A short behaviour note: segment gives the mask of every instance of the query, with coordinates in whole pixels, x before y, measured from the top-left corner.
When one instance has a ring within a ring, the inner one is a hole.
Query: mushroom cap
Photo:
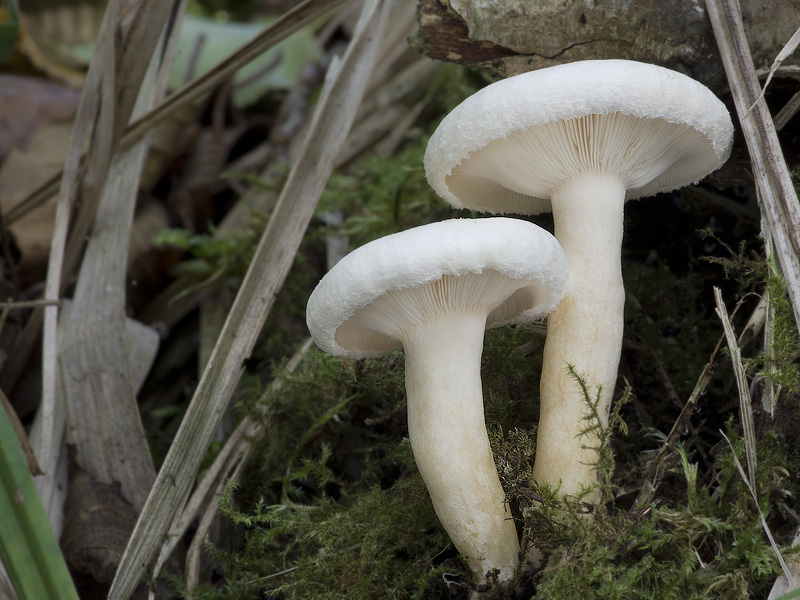
[[[424,159],[427,178],[434,190],[453,206],[497,213],[535,214],[551,210],[550,199],[554,190],[581,168],[614,173],[623,178],[628,200],[673,190],[697,181],[723,164],[731,151],[733,128],[727,108],[707,87],[682,74],[651,64],[615,59],[574,62],[517,75],[491,84],[465,100],[444,119],[430,139]]]
[[[387,308],[386,300],[401,292],[420,289],[429,284],[435,285],[450,277],[457,278],[487,300],[487,328],[539,319],[549,313],[562,297],[567,281],[567,261],[561,246],[549,232],[529,222],[511,218],[496,217],[477,219],[454,219],[421,226],[374,240],[349,253],[324,276],[311,295],[307,308],[307,324],[316,344],[325,352],[342,357],[359,358],[379,356],[403,347],[398,336],[387,330],[405,326],[402,319],[419,319],[420,311]],[[366,326],[363,319],[352,319],[357,311],[371,319],[382,319],[389,312],[399,321],[386,328]],[[442,302],[448,288],[440,286],[430,294]],[[484,284],[474,285],[469,279],[479,274],[483,274]],[[381,315],[367,314],[374,307]],[[470,297],[469,303],[482,301]]]

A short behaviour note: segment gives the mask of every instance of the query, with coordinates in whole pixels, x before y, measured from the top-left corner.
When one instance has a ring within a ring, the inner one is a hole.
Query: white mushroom
[[[485,425],[480,369],[484,329],[537,319],[548,313],[560,299],[567,280],[566,259],[556,240],[543,229],[522,220],[504,218],[451,220],[418,227],[368,243],[343,258],[322,279],[310,297],[307,312],[308,327],[320,349],[338,356],[355,358],[377,356],[403,347],[405,353],[409,438],[416,461],[440,521],[479,582],[489,570],[499,569],[498,581],[506,581],[514,574],[520,549],[516,531],[495,467]]]
[[[567,373],[569,364],[584,378],[593,397],[601,389],[599,413],[606,425],[616,380],[622,340],[624,292],[620,267],[624,200],[672,190],[697,181],[723,164],[730,151],[733,129],[727,108],[703,85],[683,75],[657,66],[622,60],[600,60],[566,64],[512,77],[487,86],[458,106],[442,122],[430,140],[425,157],[426,174],[433,189],[453,206],[495,213],[535,214],[552,210],[555,235],[567,254],[571,278],[563,301],[549,317],[541,384],[541,408],[534,476],[538,482],[558,486],[563,493],[576,494],[596,484],[597,436],[580,434],[586,428],[587,404],[577,382]]]

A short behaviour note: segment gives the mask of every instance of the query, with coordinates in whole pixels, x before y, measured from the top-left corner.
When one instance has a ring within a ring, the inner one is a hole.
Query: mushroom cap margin
[[[386,351],[364,352],[352,351],[340,346],[335,339],[336,331],[355,311],[364,307],[387,291],[407,289],[437,281],[444,275],[459,275],[493,270],[516,279],[535,281],[547,297],[514,318],[487,324],[490,328],[512,323],[529,322],[543,317],[554,308],[563,295],[568,276],[567,260],[562,248],[549,232],[527,221],[503,217],[476,219],[453,219],[421,226],[374,240],[349,253],[325,275],[310,296],[307,308],[307,325],[318,347],[327,353],[346,358],[363,358],[384,355]]]
[[[680,181],[670,177],[668,183],[657,180],[629,194],[627,198],[636,198],[673,190],[698,181],[727,160],[732,145],[733,127],[727,108],[707,87],[685,75],[656,65],[619,59],[581,61],[549,67],[500,80],[480,90],[465,100],[446,116],[431,137],[423,160],[429,184],[444,199],[456,208],[474,208],[469,201],[452,193],[446,181],[451,172],[473,153],[492,142],[506,138],[512,133],[560,120],[574,119],[588,115],[618,113],[641,118],[660,119],[667,122],[689,126],[699,132],[709,143],[717,159],[716,167],[709,169],[704,167],[681,175]],[[549,199],[531,197],[534,201],[528,214],[549,211]],[[498,205],[497,213],[514,212]]]

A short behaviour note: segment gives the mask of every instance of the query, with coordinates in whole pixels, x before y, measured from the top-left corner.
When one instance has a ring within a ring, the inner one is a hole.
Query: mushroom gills
[[[524,279],[515,279],[502,274],[493,269],[487,269],[480,273],[468,273],[461,275],[444,275],[436,281],[414,288],[399,290],[389,290],[366,306],[356,310],[349,319],[338,327],[335,334],[335,341],[343,348],[353,351],[359,351],[364,348],[383,348],[389,351],[398,348],[404,330],[419,323],[432,321],[444,312],[463,312],[478,309],[487,312],[486,328],[510,322],[523,313],[531,306],[545,302],[548,292],[540,282]]]
[[[490,142],[478,151],[472,152],[445,178],[446,185],[456,197],[470,197],[470,209],[495,212],[533,214],[550,211],[550,199],[559,187],[577,175],[590,171],[617,176],[627,189],[629,199],[645,195],[650,188],[673,188],[679,186],[685,174],[697,168],[698,161],[716,165],[718,160],[710,140],[690,126],[672,123],[662,119],[647,119],[616,112],[608,114],[593,114],[562,121],[556,121],[510,133],[508,137]],[[704,146],[702,150],[696,147],[698,141]]]

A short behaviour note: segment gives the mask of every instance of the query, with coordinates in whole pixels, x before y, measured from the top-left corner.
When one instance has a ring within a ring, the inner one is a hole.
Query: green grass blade
[[[0,558],[20,600],[78,600],[78,596],[59,547],[35,487],[23,454],[6,412],[0,406],[0,525]]]

